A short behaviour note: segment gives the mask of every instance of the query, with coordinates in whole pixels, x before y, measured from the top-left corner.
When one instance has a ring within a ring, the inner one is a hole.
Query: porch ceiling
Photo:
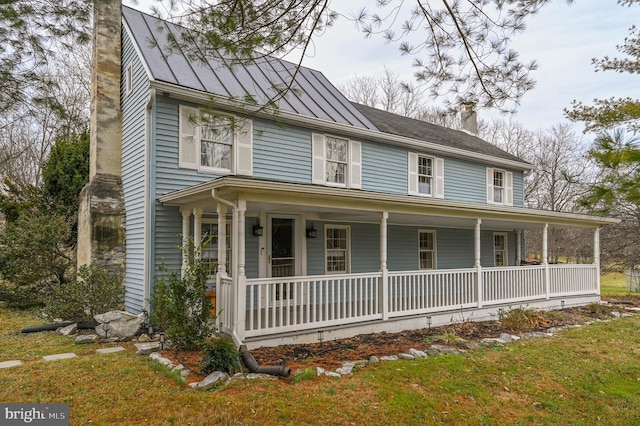
[[[482,219],[482,228],[487,229],[503,230],[524,229],[539,229],[546,224],[557,227],[594,227],[617,222],[616,219],[568,213],[553,212],[522,208],[389,194],[329,187],[236,177],[225,177],[164,195],[158,199],[161,203],[188,209],[198,207],[209,213],[215,213],[219,198],[236,205],[238,200],[245,200],[247,215],[261,213],[299,214],[310,220],[376,223],[380,222],[380,212],[389,212],[388,224],[465,228],[473,228],[477,219]]]

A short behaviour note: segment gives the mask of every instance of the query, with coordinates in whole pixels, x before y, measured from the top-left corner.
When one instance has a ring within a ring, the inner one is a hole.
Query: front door
[[[296,224],[294,218],[278,217],[270,217],[270,234],[269,272],[271,277],[285,277],[297,275],[295,236]]]

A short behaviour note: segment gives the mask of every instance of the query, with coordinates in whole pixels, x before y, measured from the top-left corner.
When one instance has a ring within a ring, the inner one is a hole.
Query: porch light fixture
[[[314,227],[314,223],[313,222],[309,222],[309,223],[306,230],[306,234],[307,238],[317,238],[317,231]]]
[[[260,223],[260,219],[257,219],[255,224],[253,227],[253,235],[258,237],[263,236],[263,228]]]

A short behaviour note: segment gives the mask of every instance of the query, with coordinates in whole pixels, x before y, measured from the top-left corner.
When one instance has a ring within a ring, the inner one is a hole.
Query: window
[[[218,224],[213,222],[203,222],[201,226],[202,234],[202,241],[208,241],[208,243],[201,251],[201,257],[204,269],[208,271],[208,276],[213,276],[217,273],[218,267]],[[226,261],[225,266],[228,275],[231,275],[230,261],[232,252],[231,249],[231,223],[226,223]]]
[[[326,182],[344,185],[346,186],[347,168],[348,165],[347,160],[348,142],[347,140],[330,137],[326,137]]]
[[[224,175],[235,174],[251,176],[253,161],[252,137],[253,133],[251,120],[225,114],[210,114],[201,112],[198,108],[180,105],[179,110],[179,168],[192,169],[205,173],[211,173]]]
[[[432,157],[410,152],[408,155],[408,191],[409,195],[416,195],[437,198],[444,198],[444,161],[442,158]]]
[[[487,195],[487,201],[488,203],[512,206],[513,204],[513,172],[490,168],[486,168]]]
[[[420,230],[419,233],[419,269],[436,269],[436,235],[435,231],[424,231]]]
[[[124,81],[124,92],[125,96],[129,96],[132,93],[133,87],[132,88],[133,83],[132,78],[133,80],[132,69],[132,64],[128,64],[125,68]]]
[[[362,155],[360,142],[350,140],[326,135],[313,133],[312,138],[312,183],[330,186],[336,186],[359,189],[362,187],[361,177],[362,171]]]
[[[233,131],[233,118],[222,116],[213,117],[206,114],[203,118],[203,124],[200,128],[200,165],[201,169],[215,169],[223,171],[231,171],[232,163]]]
[[[327,225],[325,228],[325,245],[326,271],[328,274],[341,273],[348,273],[350,269],[349,264],[349,226],[343,226]]]
[[[508,266],[507,251],[507,233],[494,233],[494,266]]]

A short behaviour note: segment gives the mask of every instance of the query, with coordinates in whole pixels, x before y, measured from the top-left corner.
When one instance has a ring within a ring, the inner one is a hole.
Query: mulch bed
[[[536,327],[515,331],[509,329],[500,321],[476,322],[466,322],[428,329],[410,330],[397,333],[379,333],[360,335],[350,338],[311,344],[287,345],[255,349],[251,352],[258,363],[265,366],[286,364],[294,375],[297,370],[322,367],[329,371],[341,367],[344,361],[366,360],[373,355],[378,356],[395,355],[406,352],[411,348],[425,350],[439,336],[453,336],[455,341],[444,344],[464,348],[470,342],[478,342],[483,339],[499,337],[503,333],[518,334],[524,332],[543,331],[551,327],[582,324],[598,319],[611,318],[608,310],[593,312],[587,307],[575,307],[553,312],[552,314],[540,315],[540,320]],[[195,373],[199,371],[200,353],[194,352],[185,352],[163,351],[162,355],[184,365]],[[640,298],[624,299],[636,306],[640,306]],[[191,382],[200,380],[200,376],[189,376]]]

